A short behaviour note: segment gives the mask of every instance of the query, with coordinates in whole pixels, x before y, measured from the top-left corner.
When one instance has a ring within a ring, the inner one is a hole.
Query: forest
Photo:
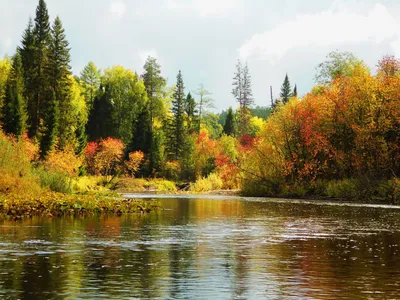
[[[374,72],[361,60],[347,52],[333,52],[317,67],[315,88],[300,98],[296,86],[292,87],[288,75],[284,79],[278,99],[271,96],[269,107],[254,107],[250,71],[247,64],[238,60],[232,84],[232,95],[239,105],[217,114],[213,112],[212,92],[201,84],[191,92],[186,89],[182,72],[177,72],[176,83],[170,87],[162,76],[161,66],[154,57],[147,57],[143,75],[119,65],[100,70],[93,62],[89,62],[78,76],[71,72],[70,46],[61,20],[58,16],[51,23],[45,0],[39,0],[34,19],[29,21],[14,55],[0,60],[0,194],[4,196],[39,193],[43,190],[67,194],[84,191],[91,181],[110,187],[148,182],[161,185],[170,193],[181,189],[196,193],[220,190],[239,190],[243,195],[255,196],[345,199],[349,200],[399,202],[400,195],[400,60],[392,56],[385,56],[378,62]]]

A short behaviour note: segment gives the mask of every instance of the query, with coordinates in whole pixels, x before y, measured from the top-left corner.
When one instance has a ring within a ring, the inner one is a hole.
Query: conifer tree
[[[89,62],[84,68],[81,73],[80,80],[81,83],[84,89],[85,98],[87,105],[88,109],[90,110],[93,106],[94,99],[98,90],[100,86],[100,71],[93,62]]]
[[[71,98],[71,85],[72,87],[70,60],[71,62],[69,44],[66,38],[62,23],[59,17],[57,16],[53,24],[51,31],[51,40],[46,67],[46,73],[52,92],[49,93],[50,97],[48,100],[52,101],[52,93],[53,91],[59,108],[59,119],[57,122],[60,127],[58,130],[59,138],[59,147],[62,151],[67,145],[74,145],[75,139],[75,132],[76,128],[74,126],[77,122],[76,117],[71,114],[72,109]]]
[[[288,103],[292,95],[292,91],[289,79],[287,73],[286,75],[283,84],[282,84],[280,96],[283,103],[284,104]]]
[[[174,93],[174,98],[172,102],[172,111],[173,117],[170,123],[169,138],[169,144],[168,146],[169,150],[169,154],[172,159],[179,160],[182,156],[182,152],[184,148],[185,135],[184,114],[184,102],[185,96],[183,78],[180,70],[177,76],[177,81]]]
[[[237,129],[236,128],[236,121],[234,113],[232,107],[230,107],[226,118],[223,130],[226,135],[235,136],[236,134]]]
[[[32,80],[32,86],[28,86],[28,94],[33,92],[33,100],[28,102],[28,109],[30,124],[29,137],[38,137],[40,123],[44,115],[44,108],[47,104],[44,103],[44,99],[48,90],[49,83],[45,74],[45,68],[48,57],[48,51],[50,43],[50,26],[47,6],[44,0],[40,0],[36,10],[35,24],[33,29],[34,43],[33,64],[32,68],[34,72]],[[30,90],[32,87],[33,91]]]
[[[21,58],[20,53],[19,55],[18,50],[14,57],[12,66],[6,86],[6,91],[3,110],[4,121],[3,123],[5,132],[9,134],[13,134],[17,136],[21,136],[26,131],[27,127],[27,122],[26,101],[24,95],[24,87],[23,70]]]
[[[298,97],[297,87],[296,83],[293,91],[293,97]]]
[[[188,133],[190,134],[196,132],[198,128],[197,124],[198,122],[198,118],[197,114],[198,114],[197,108],[197,104],[195,100],[192,96],[190,92],[189,92],[185,100],[185,110],[187,121],[187,125]]]
[[[26,100],[28,112],[28,124],[32,125],[33,122],[32,118],[34,114],[33,111],[33,107],[35,107],[35,76],[36,74],[34,57],[35,55],[35,38],[33,30],[33,22],[31,18],[30,18],[27,26],[24,32],[21,43],[21,47],[19,47],[18,51],[20,54],[23,68],[24,82],[24,95]]]

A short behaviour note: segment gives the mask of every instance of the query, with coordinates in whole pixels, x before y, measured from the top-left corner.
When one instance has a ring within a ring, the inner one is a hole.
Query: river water
[[[159,199],[165,210],[142,215],[106,216],[87,218],[33,218],[20,222],[0,221],[0,299],[247,299],[400,299],[400,211],[398,207],[373,205],[367,206],[332,203],[266,199],[247,199],[228,197],[207,197],[173,198],[166,196]]]

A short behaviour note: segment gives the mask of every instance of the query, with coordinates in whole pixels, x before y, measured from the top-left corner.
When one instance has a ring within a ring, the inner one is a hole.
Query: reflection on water
[[[118,217],[111,216],[94,218],[32,219],[20,223],[0,221],[0,299],[74,299],[78,298],[109,299],[145,298],[182,299],[333,299],[394,299],[400,296],[400,210],[395,207],[330,205],[277,200],[251,201],[236,198],[198,199],[165,199],[160,200],[166,210],[150,214]]]

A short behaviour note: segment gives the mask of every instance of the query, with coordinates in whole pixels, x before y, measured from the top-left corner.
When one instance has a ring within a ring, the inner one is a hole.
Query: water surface
[[[398,207],[373,205],[367,206],[321,202],[311,202],[265,199],[244,199],[232,197],[173,198],[166,196],[159,199],[165,210],[144,215],[108,216],[89,218],[35,218],[18,222],[0,221],[0,299],[214,299],[395,299],[400,297],[400,211]]]

